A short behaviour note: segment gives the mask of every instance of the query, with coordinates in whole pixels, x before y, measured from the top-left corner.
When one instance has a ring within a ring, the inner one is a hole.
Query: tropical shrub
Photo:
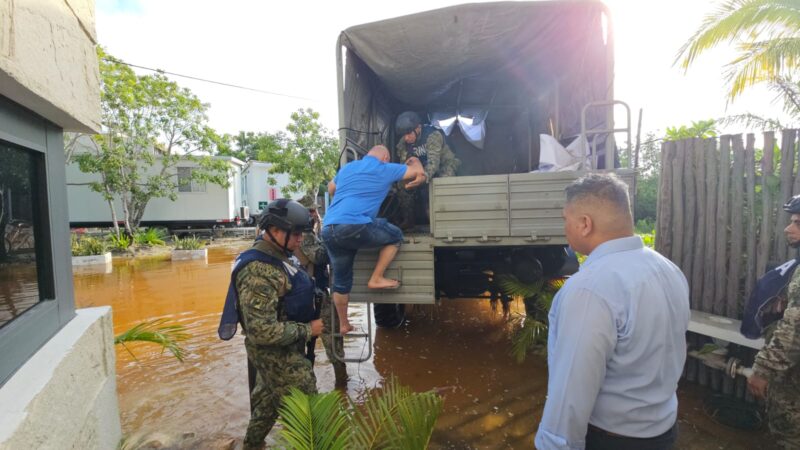
[[[133,241],[137,245],[158,246],[165,245],[166,232],[162,229],[158,228],[148,228],[142,231],[135,232]]]
[[[122,233],[118,236],[112,233],[107,236],[107,241],[110,246],[113,250],[120,251],[127,251],[130,247],[134,241],[126,234]]]
[[[565,280],[561,278],[551,279],[543,279],[533,283],[524,283],[512,275],[501,275],[497,280],[504,293],[512,297],[522,298],[525,305],[526,315],[516,315],[513,319],[516,329],[511,339],[512,343],[511,354],[519,364],[523,362],[530,351],[543,351],[547,344],[548,320],[548,314],[555,294],[563,285]]]
[[[192,236],[181,238],[175,235],[173,239],[174,245],[176,250],[199,250],[205,248],[206,242],[200,239],[195,236]]]
[[[71,248],[72,256],[91,256],[104,254],[107,250],[106,244],[100,239],[89,236],[78,237],[72,234]]]

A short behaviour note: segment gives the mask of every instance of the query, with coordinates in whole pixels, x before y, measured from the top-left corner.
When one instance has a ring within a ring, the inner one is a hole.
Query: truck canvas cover
[[[358,132],[347,132],[346,137],[362,145],[390,141],[389,126],[395,115],[405,109],[456,112],[480,109],[498,121],[512,122],[525,114],[528,122],[534,131],[566,137],[580,133],[580,110],[588,102],[612,98],[610,35],[605,28],[605,6],[598,2],[554,1],[550,2],[508,2],[460,5],[352,27],[341,33],[339,42],[346,50],[340,115],[341,126]],[[605,114],[590,116],[591,126],[605,123]],[[376,139],[363,132],[368,130],[381,138]],[[535,134],[526,138],[531,142],[539,136]],[[560,130],[552,130],[554,122]]]

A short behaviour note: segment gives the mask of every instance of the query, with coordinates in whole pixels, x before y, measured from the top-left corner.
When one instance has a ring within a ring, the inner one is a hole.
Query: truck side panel
[[[435,281],[434,258],[432,238],[428,236],[407,236],[397,256],[387,269],[386,278],[398,279],[402,282],[398,290],[373,290],[367,288],[367,282],[375,266],[377,258],[378,249],[360,250],[357,255],[354,265],[354,279],[350,302],[430,304],[435,302]]]

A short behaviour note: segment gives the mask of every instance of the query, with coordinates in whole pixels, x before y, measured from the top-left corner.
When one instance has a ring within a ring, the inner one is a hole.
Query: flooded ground
[[[112,305],[116,334],[146,319],[169,318],[186,326],[192,337],[186,344],[188,355],[183,364],[148,345],[130,345],[136,359],[121,347],[117,348],[118,391],[124,435],[154,435],[165,441],[181,435],[189,448],[227,448],[231,441],[243,437],[249,415],[244,344],[239,336],[225,343],[217,338],[216,330],[236,248],[210,248],[208,262],[172,262],[161,260],[116,260],[112,274],[75,274],[76,301],[79,307]],[[409,311],[408,325],[396,330],[376,330],[372,358],[364,363],[347,365],[350,378],[346,393],[353,398],[393,375],[415,390],[437,389],[445,398],[444,411],[438,422],[431,448],[530,448],[546,396],[547,369],[542,358],[534,357],[519,365],[509,355],[509,341],[512,325],[484,301],[469,300],[445,301],[438,307],[422,307]],[[680,388],[680,449],[746,449],[771,448],[764,432],[746,432],[718,425],[702,409],[708,391],[688,384]],[[334,389],[333,370],[318,346],[316,372],[320,391]],[[348,342],[347,351],[351,356],[365,350],[363,341]],[[352,322],[363,320],[364,307],[352,306]],[[513,305],[518,312],[522,305]]]

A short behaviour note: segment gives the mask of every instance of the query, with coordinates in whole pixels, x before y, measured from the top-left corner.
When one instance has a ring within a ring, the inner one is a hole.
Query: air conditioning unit
[[[240,209],[240,216],[239,214],[240,219],[245,220],[245,221],[250,218],[249,206],[241,206]]]

